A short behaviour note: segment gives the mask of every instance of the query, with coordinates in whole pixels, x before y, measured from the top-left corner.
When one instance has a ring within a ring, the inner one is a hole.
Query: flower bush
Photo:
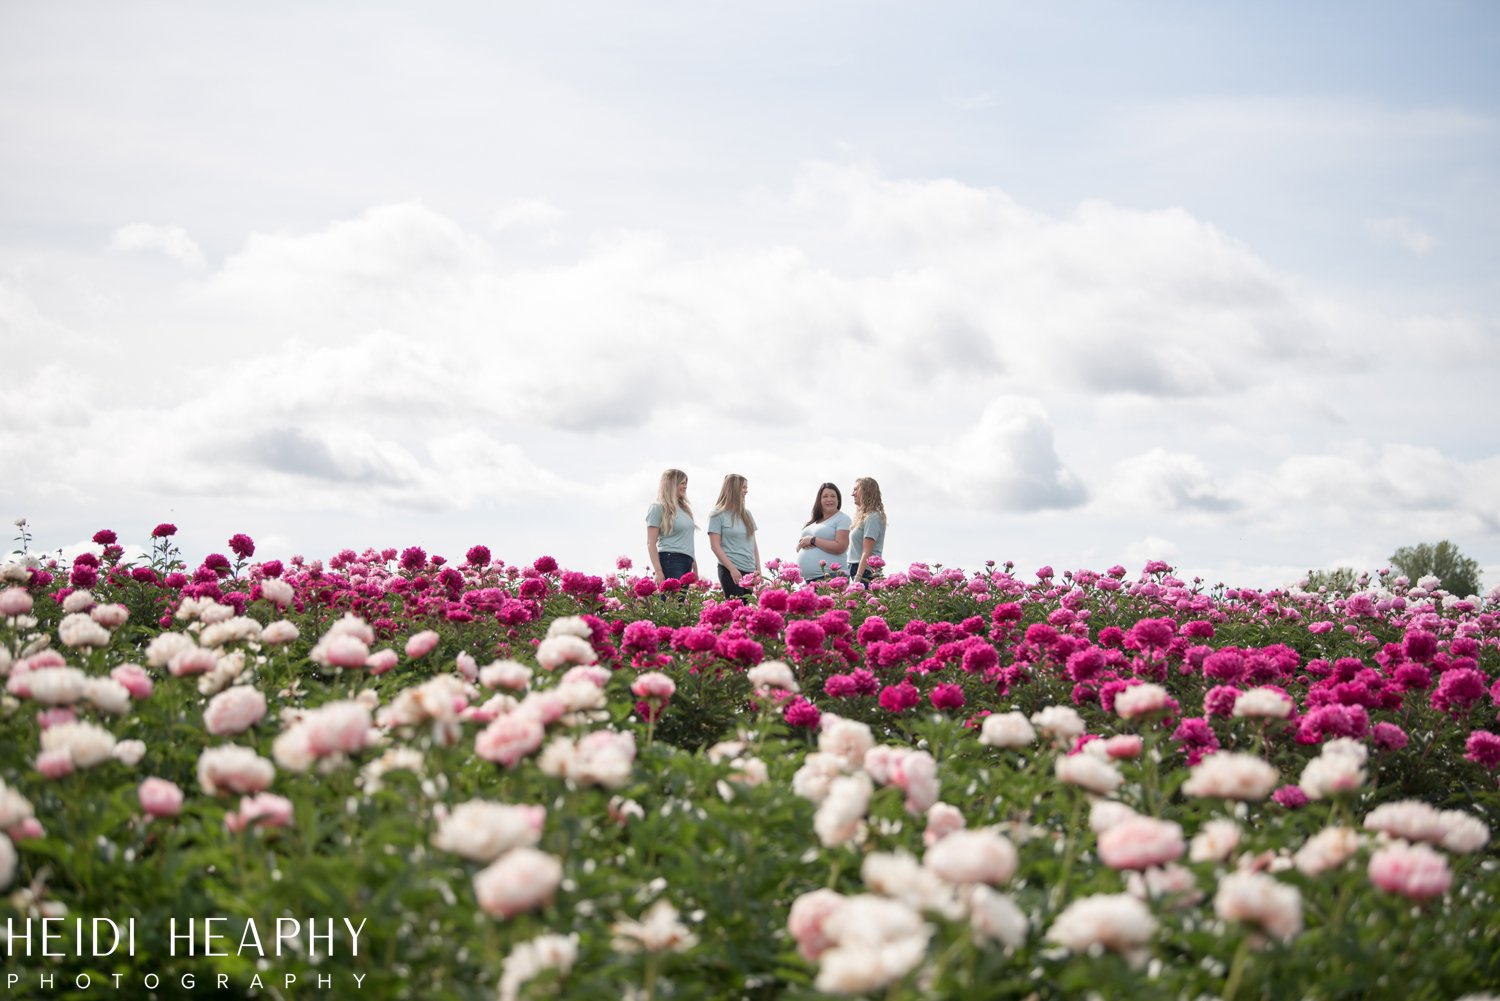
[[[659,593],[649,576],[578,574],[543,556],[528,567],[503,564],[477,544],[456,564],[419,546],[260,562],[248,534],[190,571],[163,523],[145,560],[131,564],[109,529],[72,563],[22,558],[0,567],[0,719],[0,920],[11,920],[5,971],[11,996],[86,996],[91,989],[171,996],[200,988],[263,996],[816,998],[821,997],[1458,997],[1500,985],[1500,861],[1496,855],[1500,594],[1475,603],[1384,576],[1348,594],[1213,587],[1177,580],[1167,564],[1022,576],[991,564],[978,573],[916,564],[868,585],[805,583],[773,562],[747,598],[728,600],[707,580]],[[133,949],[97,947],[93,919],[135,920]]]

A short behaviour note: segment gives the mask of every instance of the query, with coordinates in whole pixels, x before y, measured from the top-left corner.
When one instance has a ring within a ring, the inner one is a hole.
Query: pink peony
[[[1466,742],[1466,752],[1465,759],[1490,769],[1500,768],[1500,735],[1484,730],[1476,730],[1471,732]]]
[[[1182,787],[1183,793],[1190,796],[1244,800],[1263,800],[1274,790],[1280,775],[1273,766],[1257,757],[1242,753],[1218,752],[1207,756],[1191,770],[1189,779]]]
[[[225,826],[232,832],[239,832],[251,827],[278,828],[286,826],[292,821],[293,805],[287,798],[269,793],[262,793],[257,795],[242,798],[239,810],[226,815],[224,819]]]
[[[1272,937],[1286,943],[1303,929],[1302,897],[1296,887],[1283,883],[1262,872],[1237,871],[1221,879],[1214,901],[1215,912],[1222,919],[1253,924]]]
[[[423,657],[432,652],[440,642],[440,635],[432,630],[424,630],[411,636],[405,644],[405,653],[408,658],[415,659]]]
[[[788,918],[788,930],[797,944],[799,953],[808,961],[817,961],[822,954],[836,943],[825,929],[826,922],[845,905],[846,898],[834,890],[822,888],[801,895],[792,904]]]
[[[1385,892],[1400,894],[1414,900],[1425,900],[1444,894],[1451,884],[1452,875],[1445,857],[1424,844],[1411,845],[1396,843],[1377,850],[1371,857],[1368,870],[1371,881]]]
[[[1112,826],[1098,837],[1098,848],[1100,860],[1110,867],[1116,869],[1140,870],[1174,861],[1182,856],[1186,848],[1181,827],[1176,823],[1145,816],[1134,816]]]
[[[115,667],[110,673],[111,678],[126,688],[132,698],[138,700],[148,698],[154,690],[154,683],[148,672],[138,664],[126,663]]]
[[[1143,749],[1143,739],[1140,735],[1128,734],[1119,734],[1106,739],[1103,744],[1107,756],[1115,760],[1139,758]]]
[[[554,856],[530,847],[518,847],[506,854],[473,877],[473,886],[480,909],[493,917],[506,918],[544,906],[551,901],[562,879],[562,863]]]
[[[267,703],[264,694],[254,687],[247,685],[236,685],[221,692],[213,697],[204,713],[205,728],[212,734],[218,736],[235,735],[250,729],[266,715]]]
[[[655,671],[643,673],[637,677],[630,687],[631,692],[640,699],[666,701],[676,692],[675,682],[665,674]]]
[[[231,744],[207,749],[200,754],[197,766],[197,777],[204,791],[210,795],[229,793],[247,794],[259,792],[268,788],[275,774],[275,766],[249,748]]]
[[[956,884],[982,883],[1000,885],[1009,882],[1018,868],[1019,856],[1013,844],[1003,836],[987,830],[953,830],[928,849],[922,864],[947,881]]]
[[[0,592],[0,616],[9,617],[15,617],[29,613],[33,606],[33,600],[29,593],[20,587],[12,587]]]
[[[523,758],[537,750],[541,745],[544,735],[544,724],[531,714],[513,713],[497,719],[491,723],[477,736],[475,745],[476,753],[484,759],[512,768]]]
[[[396,651],[387,648],[371,653],[365,660],[363,666],[367,668],[370,674],[374,676],[380,676],[394,669],[400,660]]]
[[[138,799],[143,810],[151,816],[161,818],[179,816],[185,798],[182,790],[174,782],[156,777],[151,777],[142,781],[138,789]]]

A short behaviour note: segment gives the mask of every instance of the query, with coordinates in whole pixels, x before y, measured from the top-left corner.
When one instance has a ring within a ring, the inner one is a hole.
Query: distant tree
[[[1439,579],[1441,588],[1451,594],[1462,596],[1477,594],[1480,588],[1479,566],[1477,560],[1466,558],[1454,544],[1446,539],[1434,545],[1426,543],[1398,548],[1390,558],[1390,563],[1414,583],[1424,576],[1431,575]]]
[[[1345,566],[1330,570],[1312,570],[1307,575],[1307,582],[1303,588],[1308,592],[1317,592],[1324,587],[1329,594],[1340,594],[1347,595],[1353,593],[1358,587],[1356,569]]]

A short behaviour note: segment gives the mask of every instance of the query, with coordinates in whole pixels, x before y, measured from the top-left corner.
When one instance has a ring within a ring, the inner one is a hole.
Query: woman
[[[690,571],[697,573],[694,539],[696,527],[687,497],[688,475],[679,469],[667,469],[661,475],[657,501],[649,506],[646,516],[648,552],[658,586],[666,579],[680,579]]]
[[[854,580],[867,583],[879,572],[869,565],[871,557],[882,557],[884,540],[888,523],[878,482],[871,477],[860,477],[853,484],[852,496],[856,509],[849,540],[847,563]]]
[[[750,592],[740,584],[743,575],[761,572],[755,519],[744,505],[749,483],[743,475],[727,474],[724,478],[720,493],[710,517],[707,530],[711,548],[718,563],[719,579],[726,597],[740,597]]]
[[[849,543],[850,517],[842,511],[842,495],[837,486],[829,481],[820,486],[809,521],[804,527],[797,546],[799,569],[804,580],[814,581],[826,578],[833,574],[835,565],[841,567],[839,573],[848,572],[843,566]]]

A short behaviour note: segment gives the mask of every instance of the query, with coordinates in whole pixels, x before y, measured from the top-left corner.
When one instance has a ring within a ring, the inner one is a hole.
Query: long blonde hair
[[[730,473],[725,475],[714,509],[714,513],[723,512],[729,515],[733,521],[744,524],[749,535],[753,535],[757,529],[752,515],[744,507],[744,490],[747,480],[743,475]]]
[[[883,527],[888,525],[888,517],[883,506],[881,491],[877,481],[869,477],[856,478],[855,485],[860,491],[860,500],[856,506],[856,515],[853,522],[853,527],[859,527],[869,514],[876,514],[880,516]]]
[[[662,473],[659,483],[659,488],[657,501],[662,509],[661,535],[668,535],[672,532],[679,506],[686,514],[691,522],[693,517],[691,508],[685,496],[678,502],[678,485],[689,478],[681,469],[669,468]]]

